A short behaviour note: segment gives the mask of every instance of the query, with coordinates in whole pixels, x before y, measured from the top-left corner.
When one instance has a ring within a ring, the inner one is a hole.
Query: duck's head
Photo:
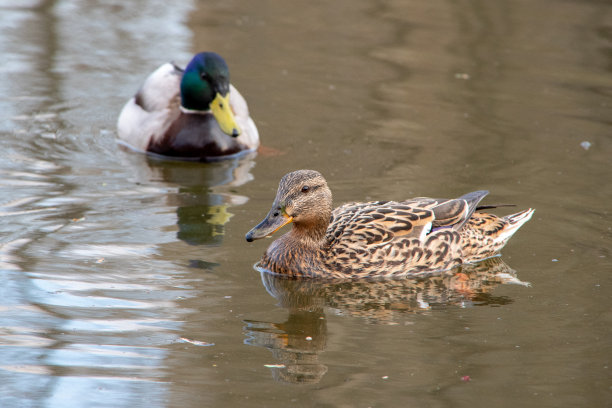
[[[299,170],[287,174],[281,179],[274,202],[270,211],[264,220],[245,235],[248,242],[265,237],[270,236],[286,224],[293,223],[296,229],[303,231],[314,239],[322,238],[330,221],[332,209],[332,195],[323,176],[318,171],[308,170]]]
[[[228,66],[221,56],[213,52],[203,52],[195,55],[185,69],[180,86],[182,107],[188,110],[201,111],[211,111],[223,132],[236,138],[241,132],[235,120],[229,101],[230,79]]]

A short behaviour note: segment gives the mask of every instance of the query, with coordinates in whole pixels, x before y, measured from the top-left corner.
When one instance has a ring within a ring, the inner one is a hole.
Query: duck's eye
[[[306,185],[302,187],[301,190],[302,193],[307,193],[310,189],[310,187]]]
[[[207,80],[209,79],[209,75],[205,72],[202,72],[200,75],[201,79],[206,81]]]

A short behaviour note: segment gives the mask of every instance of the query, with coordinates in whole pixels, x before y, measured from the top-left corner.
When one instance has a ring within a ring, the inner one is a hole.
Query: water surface
[[[93,2],[29,0],[18,5],[0,1],[0,49],[3,59],[0,89],[0,274],[4,283],[0,291],[0,405],[4,407],[375,406],[604,407],[612,402],[610,308],[612,238],[610,172],[612,165],[611,87],[612,6],[599,1],[345,1],[292,4],[270,1],[183,2],[171,5],[155,0]],[[419,195],[449,197],[484,188],[492,191],[486,202],[537,208],[534,218],[518,232],[499,258],[428,279],[344,284],[284,281],[260,274],[252,267],[270,241],[244,242],[244,234],[267,213],[281,175],[299,168],[313,168],[325,174],[337,204],[351,200],[400,199]],[[211,164],[185,163],[154,159],[122,150],[116,143],[115,122],[123,103],[133,94],[146,74],[168,59],[184,65],[193,53],[212,49],[226,57],[234,83],[246,97],[266,149],[247,158]]]

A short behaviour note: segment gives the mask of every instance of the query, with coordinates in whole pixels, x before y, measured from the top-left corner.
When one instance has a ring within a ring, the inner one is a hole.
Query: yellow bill
[[[210,106],[212,113],[220,126],[221,130],[225,133],[231,136],[236,137],[240,135],[241,131],[235,120],[232,110],[229,103],[229,92],[225,98],[219,93],[217,93],[215,99],[211,102]]]

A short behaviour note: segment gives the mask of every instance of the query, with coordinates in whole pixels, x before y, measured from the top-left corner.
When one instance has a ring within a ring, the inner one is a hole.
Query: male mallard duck
[[[509,239],[533,215],[533,208],[503,217],[474,211],[492,206],[476,207],[488,191],[476,191],[455,199],[416,198],[398,202],[384,201],[345,204],[332,211],[332,195],[321,173],[311,170],[300,170],[287,174],[282,178],[271,210],[263,221],[246,234],[246,241],[251,241],[271,235],[286,224],[293,223],[293,228],[270,245],[259,263],[259,267],[282,275],[343,278],[386,277],[447,270],[466,262],[475,262],[495,255]]]
[[[164,64],[150,74],[134,97],[130,99],[124,107],[118,119],[118,135],[121,140],[135,149],[163,155],[204,161],[222,158],[257,149],[259,142],[258,130],[250,117],[246,101],[238,91],[230,84],[228,67],[222,57],[212,52],[204,52],[195,55],[184,70],[171,63]]]

